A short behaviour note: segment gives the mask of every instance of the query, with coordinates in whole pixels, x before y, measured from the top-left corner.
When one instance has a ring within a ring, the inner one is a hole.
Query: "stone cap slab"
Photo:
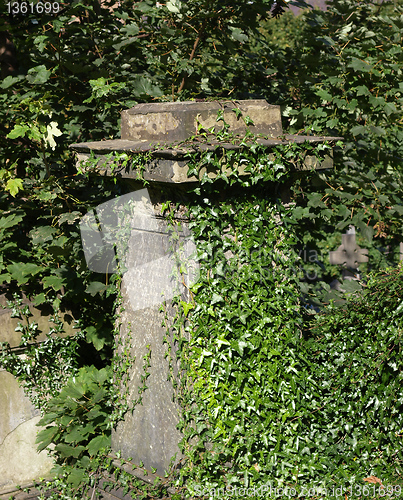
[[[312,143],[335,142],[341,137],[321,137],[297,135],[283,135],[282,131],[280,106],[270,105],[265,100],[227,101],[198,102],[194,101],[139,104],[121,113],[121,139],[71,144],[70,148],[77,153],[77,166],[85,170],[85,163],[91,156],[95,157],[96,170],[102,175],[117,175],[124,178],[139,179],[139,173],[128,164],[123,167],[112,166],[111,153],[125,153],[150,154],[142,174],[145,180],[158,182],[177,183],[198,182],[201,178],[187,177],[189,153],[217,150],[215,149],[236,150],[251,145],[255,142],[267,149],[284,144],[293,143],[302,144],[306,142]],[[321,159],[305,154],[304,159],[296,158],[292,170],[326,169],[333,166],[332,151],[327,150]],[[232,142],[219,142],[216,135],[224,126],[228,126]],[[255,138],[249,142],[244,137],[249,130]],[[209,177],[215,177],[214,172],[209,172]]]
[[[122,178],[139,179],[139,171],[132,168],[129,163],[125,167],[114,166],[112,171],[112,160],[108,155],[115,153],[136,153],[140,154],[150,153],[151,158],[146,164],[142,174],[145,180],[153,182],[177,183],[197,182],[201,179],[194,176],[188,177],[188,155],[197,151],[213,151],[219,148],[230,150],[239,150],[242,146],[236,144],[212,142],[208,143],[198,142],[184,144],[164,146],[146,141],[132,141],[121,139],[74,144],[69,147],[76,152],[77,166],[85,170],[85,164],[93,155],[96,160],[96,170],[101,175],[114,175]],[[307,141],[312,143],[334,142],[341,139],[337,137],[319,137],[291,135],[287,135],[280,138],[267,138],[257,139],[258,144],[269,149],[279,145],[291,142],[302,144]],[[303,160],[296,158],[293,167],[294,172],[314,169],[327,169],[333,166],[332,150],[327,150],[321,158],[306,154]],[[209,177],[214,177],[214,173],[210,172]]]
[[[132,108],[121,112],[121,138],[125,140],[143,141],[158,141],[167,143],[184,141],[197,134],[201,127],[206,131],[213,128],[217,132],[223,128],[225,121],[232,133],[245,135],[248,127],[252,133],[273,136],[281,135],[282,131],[280,106],[270,105],[265,100],[218,101],[201,102],[193,101],[138,104]],[[224,121],[216,120],[220,112]],[[245,123],[247,117],[249,125]]]
[[[108,154],[112,152],[123,153],[123,152],[140,153],[150,152],[156,157],[164,157],[174,159],[180,157],[184,157],[196,150],[204,151],[208,150],[212,151],[220,147],[231,150],[238,150],[244,146],[237,144],[213,141],[207,143],[201,140],[197,140],[197,135],[194,141],[182,141],[178,143],[166,143],[155,141],[136,141],[125,139],[111,139],[107,140],[72,144],[69,148],[78,153]],[[343,139],[339,137],[312,136],[294,135],[286,135],[278,137],[264,137],[255,139],[258,144],[268,148],[272,148],[279,145],[285,145],[291,142],[302,144],[306,142],[312,143],[335,142]],[[250,142],[251,146],[254,143]]]

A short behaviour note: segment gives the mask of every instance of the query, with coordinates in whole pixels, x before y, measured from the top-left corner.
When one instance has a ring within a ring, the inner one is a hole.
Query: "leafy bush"
[[[52,452],[56,459],[56,466],[52,471],[59,476],[65,476],[68,483],[77,488],[82,484],[86,484],[83,479],[88,479],[88,475],[91,470],[91,462],[103,450],[107,451],[110,447],[110,441],[111,429],[109,423],[113,400],[113,396],[111,370],[106,368],[99,370],[92,366],[81,368],[76,375],[62,389],[59,396],[52,398],[47,404],[46,412],[37,425],[46,427],[38,433],[37,442],[39,443],[38,452],[53,444]]]
[[[297,44],[301,64],[292,73],[298,89],[285,112],[289,117],[291,130],[318,134],[342,136],[344,145],[335,155],[335,169],[310,178],[310,182],[300,184],[295,192],[299,208],[295,213],[304,237],[305,248],[317,252],[317,261],[306,264],[317,276],[316,293],[327,289],[321,281],[329,283],[340,276],[340,270],[329,264],[328,253],[341,243],[341,235],[351,223],[356,227],[358,245],[369,249],[369,265],[360,265],[361,278],[371,269],[380,269],[396,264],[399,258],[398,246],[403,236],[401,217],[403,210],[402,167],[403,147],[401,70],[403,59],[402,45],[403,11],[400,3],[371,1],[333,0],[325,12],[314,11],[306,15],[305,28]],[[314,293],[311,286],[307,293]]]
[[[306,427],[302,447],[315,447],[322,478],[360,482],[366,476],[374,475],[386,481],[401,480],[403,475],[402,435],[403,421],[402,379],[403,375],[403,268],[400,268],[373,275],[360,295],[351,295],[343,306],[330,305],[312,321],[307,342],[308,352],[312,360],[312,390],[305,396],[315,407],[309,417],[298,424],[300,436],[302,427]]]
[[[307,385],[309,365],[305,359],[300,308],[298,258],[293,249],[296,239],[291,221],[292,207],[284,208],[277,198],[284,184],[289,180],[293,162],[310,147],[312,154],[319,154],[323,146],[292,145],[276,148],[269,152],[252,143],[238,151],[217,150],[191,159],[189,174],[199,175],[201,169],[217,172],[214,180],[206,174],[195,189],[190,204],[190,214],[200,267],[200,278],[192,289],[192,303],[179,305],[179,320],[174,326],[181,347],[180,362],[186,373],[179,381],[178,395],[183,411],[182,429],[184,434],[182,449],[186,459],[180,471],[180,483],[185,497],[201,496],[233,488],[260,488],[270,481],[288,481],[300,464],[307,466],[294,447],[296,436],[293,422],[304,411],[301,384]],[[238,165],[244,165],[248,175],[239,175]],[[292,470],[282,464],[283,460],[293,463]],[[277,192],[274,183],[280,183]]]

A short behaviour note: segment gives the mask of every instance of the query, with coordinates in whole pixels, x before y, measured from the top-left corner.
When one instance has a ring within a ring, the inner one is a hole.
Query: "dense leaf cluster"
[[[281,182],[288,178],[287,149],[270,154],[253,146],[240,152],[227,152],[225,162],[221,152],[209,153],[197,163],[199,170],[207,165],[221,173],[212,181],[206,174],[197,190],[190,211],[193,221],[192,226],[200,264],[200,278],[194,287],[194,305],[189,315],[189,341],[181,357],[186,360],[187,388],[183,395],[185,440],[184,449],[189,461],[181,472],[187,480],[187,486],[195,495],[201,486],[208,489],[263,483],[279,465],[279,457],[293,438],[288,422],[295,414],[295,391],[298,384],[300,365],[298,347],[301,342],[301,317],[299,313],[298,262],[294,252],[295,236],[288,219],[291,211],[278,203],[274,181]],[[239,166],[246,164],[247,177],[238,176]],[[298,154],[294,149],[292,157]]]
[[[105,368],[98,370],[93,367],[80,368],[77,375],[65,385],[58,396],[52,399],[47,406],[47,411],[39,423],[40,426],[48,426],[38,433],[39,451],[43,450],[52,443],[55,445],[53,451],[57,458],[58,466],[55,467],[54,472],[60,475],[66,475],[69,483],[76,488],[82,483],[87,476],[91,461],[91,457],[95,457],[103,449],[110,447],[110,436],[111,430],[108,426],[108,416],[111,412],[112,392],[112,383],[111,370]]]
[[[350,295],[342,306],[332,305],[308,322],[304,321],[299,296],[302,271],[295,249],[296,239],[292,208],[277,203],[272,181],[285,182],[291,169],[288,159],[304,152],[294,148],[280,148],[267,158],[264,152],[253,148],[236,154],[229,152],[224,162],[222,155],[209,153],[197,161],[198,170],[208,165],[219,173],[214,180],[205,175],[195,193],[196,197],[190,209],[195,222],[193,228],[201,270],[199,279],[193,289],[192,304],[183,304],[182,322],[173,326],[185,332],[177,336],[182,344],[180,359],[187,371],[179,396],[184,411],[182,448],[187,460],[181,470],[182,492],[197,497],[227,495],[245,489],[257,492],[252,498],[265,498],[265,488],[288,488],[296,497],[311,487],[317,496],[330,494],[335,484],[345,489],[359,488],[365,478],[372,475],[394,488],[402,472],[401,439],[401,304],[402,298],[401,269],[372,277],[361,295]],[[238,164],[246,163],[250,177],[239,176]]]
[[[310,272],[318,277],[316,282],[323,280],[329,283],[339,275],[337,269],[329,265],[328,253],[340,244],[340,233],[345,231],[349,225],[354,225],[359,234],[357,240],[360,246],[369,249],[369,264],[360,266],[361,277],[369,270],[395,265],[399,258],[399,243],[402,239],[402,167],[403,145],[402,96],[402,34],[403,12],[400,3],[356,2],[348,0],[334,0],[326,12],[315,11],[305,17],[307,23],[297,43],[301,61],[300,69],[293,73],[299,87],[293,103],[289,103],[285,113],[289,116],[291,128],[295,131],[303,129],[314,133],[343,135],[344,148],[336,152],[335,169],[311,180],[310,184],[300,185],[295,195],[300,207],[295,215],[300,222],[306,248],[316,252],[318,258],[309,262]]]
[[[373,275],[360,296],[351,296],[343,307],[332,306],[327,308],[325,314],[318,315],[312,323],[307,342],[308,351],[313,362],[311,366],[315,369],[312,388],[306,396],[316,408],[307,421],[298,426],[310,426],[303,447],[308,454],[310,446],[316,449],[318,463],[324,477],[344,476],[352,482],[361,480],[364,474],[377,476],[392,482],[402,475],[402,390],[402,307],[403,301],[402,272],[400,268]]]

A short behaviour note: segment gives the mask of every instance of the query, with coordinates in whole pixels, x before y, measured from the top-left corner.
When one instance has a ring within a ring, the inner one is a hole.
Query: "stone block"
[[[37,424],[40,418],[39,411],[35,409],[29,400],[13,375],[4,370],[0,370],[0,494],[6,489],[16,485],[30,482],[41,477],[48,477],[54,463],[45,451],[37,453],[36,437],[38,430]]]
[[[242,118],[247,116],[254,122],[249,127],[253,133],[276,137],[282,134],[280,106],[270,105],[264,100],[249,100],[245,101],[226,101],[198,102],[192,101],[159,103],[158,105],[145,103],[139,104],[128,110],[121,111],[121,138],[124,140],[172,143],[184,141],[197,134],[200,127],[207,131],[213,127],[218,131],[223,128],[223,121],[217,121],[218,112],[222,111],[224,120],[229,126],[232,133],[245,135],[247,127]],[[239,109],[243,115],[238,118],[234,109]]]
[[[135,311],[131,309],[127,290],[123,286],[122,293],[125,304],[125,310],[120,319],[122,323],[121,329],[123,341],[127,340],[130,335],[131,355],[136,359],[130,369],[130,390],[129,399],[136,400],[140,395],[137,390],[142,386],[141,377],[145,375],[144,367],[144,356],[151,352],[151,366],[146,370],[149,374],[146,380],[146,388],[142,395],[142,403],[136,405],[133,411],[126,414],[124,421],[120,422],[112,434],[112,450],[121,452],[121,456],[132,461],[136,465],[142,463],[147,470],[156,469],[157,473],[163,476],[164,472],[168,470],[172,457],[180,458],[178,444],[181,439],[181,434],[176,428],[179,421],[179,407],[173,399],[173,391],[172,382],[168,380],[169,364],[166,357],[167,347],[163,342],[166,331],[161,325],[164,316],[158,305]]]
[[[134,219],[125,262],[127,270],[123,276],[121,291],[124,307],[119,317],[121,342],[130,348],[131,355],[134,362],[129,370],[130,389],[129,400],[134,401],[140,397],[139,390],[143,385],[143,377],[148,374],[145,380],[146,389],[141,395],[142,399],[141,404],[137,404],[132,412],[126,414],[124,421],[120,422],[112,435],[112,449],[127,459],[131,458],[134,464],[143,463],[145,468],[150,471],[154,468],[161,476],[168,470],[172,457],[180,458],[178,443],[182,437],[176,427],[179,421],[180,408],[174,400],[174,392],[172,383],[168,378],[170,366],[167,355],[168,345],[164,343],[166,328],[162,326],[166,313],[172,321],[173,311],[171,303],[178,281],[172,274],[176,263],[172,256],[172,244],[168,221],[161,217],[150,220],[148,228],[139,226]],[[178,236],[186,251],[190,255],[188,232],[185,222],[181,221],[182,230]],[[174,373],[178,371],[175,356],[175,345],[171,351]],[[144,372],[145,357],[150,353],[150,367]],[[182,287],[177,291],[185,301],[187,297],[186,289]],[[161,307],[165,300],[165,306]]]
[[[139,179],[139,172],[128,163],[120,167],[115,164],[112,171],[109,153],[151,153],[151,157],[145,165],[141,175],[146,181],[180,184],[199,181],[198,176],[188,176],[188,153],[196,151],[213,151],[218,147],[228,150],[237,150],[240,146],[231,142],[225,143],[220,142],[213,136],[201,139],[196,137],[200,126],[206,131],[212,128],[217,132],[223,127],[223,121],[217,121],[217,114],[221,110],[230,132],[243,137],[248,128],[257,138],[258,143],[269,150],[278,145],[292,143],[320,143],[327,141],[333,143],[341,137],[320,137],[283,134],[281,119],[280,106],[270,105],[264,100],[247,100],[243,101],[232,101],[147,103],[139,104],[121,113],[121,139],[116,139],[93,142],[72,144],[70,148],[77,153],[77,169],[89,169],[86,163],[93,154],[96,164],[96,169],[100,175],[115,175],[122,178]],[[296,171],[316,169],[327,169],[333,166],[332,152],[327,150],[320,159],[306,154],[304,158],[296,158],[290,167]],[[253,121],[253,125],[246,126],[244,119],[247,115]],[[236,109],[241,110],[242,116],[237,116]],[[210,176],[215,177],[215,173],[211,171]],[[240,171],[240,175],[246,174]]]

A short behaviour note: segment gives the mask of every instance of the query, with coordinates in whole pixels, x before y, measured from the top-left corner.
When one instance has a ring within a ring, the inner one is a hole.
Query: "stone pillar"
[[[134,401],[141,399],[132,412],[127,413],[124,420],[118,424],[112,435],[112,447],[115,452],[120,451],[125,458],[130,457],[136,465],[143,463],[147,470],[156,469],[159,474],[163,475],[173,457],[178,451],[178,443],[181,437],[176,427],[179,420],[179,408],[173,398],[172,382],[168,380],[170,365],[166,355],[168,347],[163,341],[168,331],[162,324],[166,315],[172,319],[173,311],[170,303],[175,294],[180,294],[182,300],[189,301],[187,287],[191,278],[190,273],[183,275],[184,285],[173,274],[177,269],[174,246],[179,247],[181,252],[190,258],[195,248],[191,240],[187,221],[181,210],[174,212],[175,223],[180,223],[180,229],[171,228],[171,221],[161,214],[161,200],[164,194],[164,189],[153,186],[150,190],[140,189],[101,205],[84,217],[80,224],[84,250],[89,267],[94,271],[107,273],[116,270],[120,266],[124,269],[121,288],[122,306],[119,317],[121,346],[115,356],[120,356],[125,349],[129,349],[133,361],[129,375],[129,400]],[[181,191],[177,190],[170,198],[173,202],[181,203]],[[102,228],[102,235],[91,229]],[[177,370],[174,352],[172,358],[176,372]],[[145,384],[147,389],[138,393]],[[126,392],[121,383],[120,390]]]
[[[138,389],[142,384],[144,358],[150,353],[146,390],[142,394],[142,402],[118,424],[112,435],[112,449],[116,452],[120,451],[124,458],[132,458],[134,464],[139,465],[141,461],[147,470],[156,469],[158,474],[163,475],[168,468],[173,456],[179,457],[178,445],[181,436],[176,427],[179,420],[179,409],[173,398],[172,384],[167,380],[169,367],[166,355],[166,347],[163,342],[166,330],[162,325],[164,314],[161,310],[162,300],[167,299],[168,314],[172,314],[168,303],[173,294],[169,276],[174,263],[169,245],[169,221],[162,216],[161,208],[166,188],[171,189],[170,200],[180,202],[181,193],[186,194],[186,185],[200,181],[195,177],[188,177],[186,155],[196,148],[213,151],[218,143],[201,143],[196,140],[188,140],[190,136],[196,136],[201,127],[205,130],[222,127],[222,121],[217,122],[217,113],[220,113],[234,134],[245,135],[246,125],[239,113],[250,118],[254,124],[250,126],[251,131],[262,136],[258,142],[267,148],[290,142],[320,142],[338,139],[297,136],[282,136],[280,107],[271,105],[262,100],[232,102],[187,102],[152,104],[140,104],[131,109],[122,112],[122,139],[71,145],[77,156],[78,162],[85,162],[93,152],[98,159],[98,170],[101,175],[111,175],[110,165],[105,157],[110,152],[152,152],[142,176],[151,183],[149,198],[133,194],[133,204],[137,207],[132,213],[127,253],[118,255],[116,250],[116,257],[125,263],[126,270],[123,276],[122,292],[123,306],[120,318],[120,339],[123,344],[130,342],[131,352],[135,360],[130,369],[130,398],[135,399],[139,398]],[[332,167],[332,159],[328,156],[319,161],[315,158],[307,156],[304,162],[295,164],[295,170]],[[123,178],[138,179],[138,172],[126,165],[113,173]],[[182,237],[187,257],[191,255],[186,224],[186,220],[182,220]],[[235,144],[219,144],[224,149],[238,149]],[[186,286],[179,290],[186,301]],[[113,228],[104,226],[103,231],[110,232]],[[105,203],[102,213],[108,210]],[[99,238],[99,248],[104,245]]]

